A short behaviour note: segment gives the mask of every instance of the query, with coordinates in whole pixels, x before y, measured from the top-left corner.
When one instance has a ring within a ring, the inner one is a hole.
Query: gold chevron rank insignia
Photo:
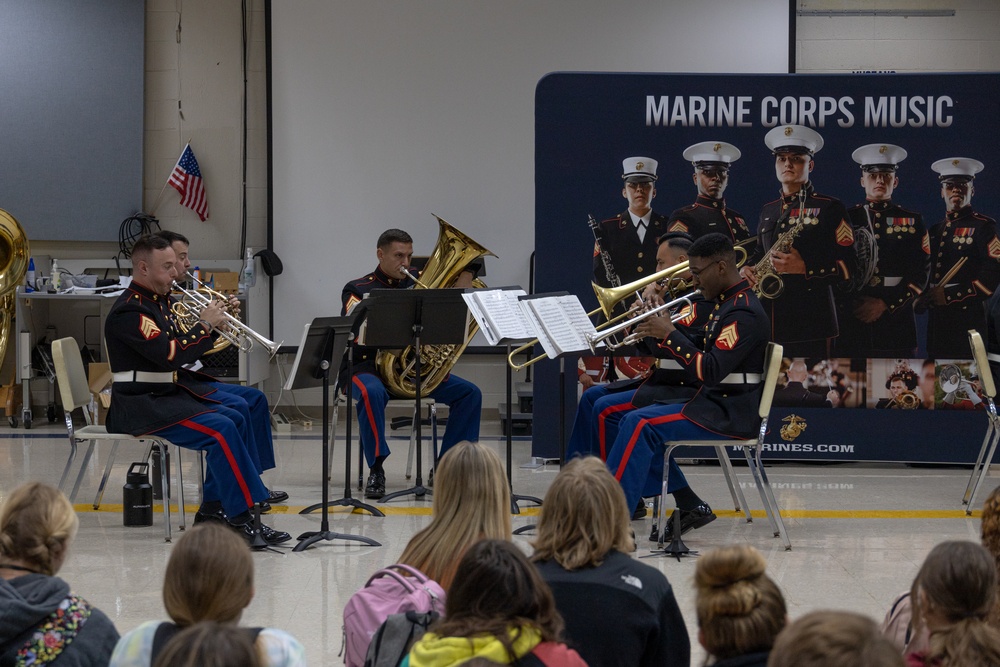
[[[141,335],[147,340],[155,339],[161,332],[161,330],[153,319],[145,315],[140,315],[140,322],[139,326]]]
[[[926,232],[923,236],[921,247],[923,252],[928,255],[930,254],[929,236]]]
[[[678,323],[688,326],[695,320],[695,312],[693,308],[689,305],[684,307],[680,312],[681,317],[678,321]]]
[[[668,232],[681,232],[686,233],[690,230],[687,225],[679,220],[677,220],[668,228]]]
[[[737,327],[737,323],[733,322],[722,329],[715,343],[718,348],[725,350],[732,350],[738,342],[739,338]]]
[[[345,306],[345,313],[349,315],[352,310],[361,300],[354,295],[350,295]]]
[[[839,245],[844,246],[849,246],[853,244],[854,240],[852,227],[846,220],[842,220],[836,231],[836,240]]]
[[[995,235],[993,239],[988,246],[988,253],[991,258],[996,259],[1000,259],[1000,240]]]

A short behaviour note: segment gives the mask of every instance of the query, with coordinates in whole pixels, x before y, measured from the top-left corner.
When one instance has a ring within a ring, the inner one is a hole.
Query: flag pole
[[[154,202],[153,206],[149,213],[150,216],[155,217],[155,214],[166,188],[169,184],[170,178],[173,173],[173,168],[171,172]],[[183,156],[185,150],[190,144],[190,137],[182,150],[181,156]],[[180,160],[180,156],[175,164],[175,169]]]

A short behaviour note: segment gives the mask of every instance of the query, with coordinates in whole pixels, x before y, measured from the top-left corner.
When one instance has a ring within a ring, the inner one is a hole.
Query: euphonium
[[[484,256],[496,255],[436,215],[440,227],[438,239],[415,288],[435,289],[451,287],[472,261]],[[471,319],[465,342],[460,345],[421,345],[421,394],[426,395],[435,389],[448,375],[469,342],[478,330],[478,324]],[[416,395],[416,381],[414,355],[412,345],[398,352],[380,350],[376,355],[376,365],[383,382],[394,396],[413,399]],[[473,287],[482,288],[487,286],[478,279],[473,282]]]
[[[912,391],[904,391],[892,398],[886,406],[888,409],[916,409],[920,406],[921,402],[920,398]]]
[[[15,307],[15,295],[17,287],[24,279],[27,270],[30,254],[27,237],[17,220],[7,212],[0,208],[0,364],[4,359],[10,338],[11,323],[14,317]]]

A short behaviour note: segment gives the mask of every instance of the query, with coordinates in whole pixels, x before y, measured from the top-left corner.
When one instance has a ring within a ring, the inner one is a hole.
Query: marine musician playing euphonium
[[[365,491],[365,498],[376,499],[384,497],[386,483],[383,463],[390,453],[384,431],[385,408],[389,400],[395,397],[380,376],[375,363],[376,350],[359,345],[355,347],[352,395],[355,400],[361,440],[369,470]],[[413,254],[412,238],[407,232],[397,229],[389,229],[381,234],[377,242],[378,265],[373,271],[344,285],[342,296],[342,315],[346,315],[373,289],[406,289],[415,286],[408,274]],[[476,442],[479,438],[482,397],[479,387],[453,373],[425,395],[449,406],[449,415],[440,450],[441,455],[455,444],[464,440]],[[462,273],[453,287],[471,287],[477,267],[474,261]],[[346,358],[341,368],[339,382],[342,389],[348,380]]]
[[[845,208],[838,199],[816,193],[809,178],[814,166],[813,156],[823,147],[823,139],[815,130],[799,125],[787,125],[774,128],[765,135],[765,143],[774,153],[776,175],[781,185],[780,197],[765,205],[760,214],[756,249],[741,272],[755,289],[761,289],[753,270],[769,254],[775,276],[781,279],[783,287],[775,298],[764,298],[761,302],[770,318],[773,341],[784,345],[786,356],[805,356],[829,358],[829,342],[839,334],[832,286],[849,278],[854,233]],[[785,237],[794,237],[787,248],[777,247],[779,238],[799,225],[799,230]]]

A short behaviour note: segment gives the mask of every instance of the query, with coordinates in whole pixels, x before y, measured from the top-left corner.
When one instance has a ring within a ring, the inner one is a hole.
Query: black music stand
[[[513,434],[512,411],[512,368],[510,362],[506,366],[506,422],[507,426],[506,441],[506,456],[507,478],[511,501],[511,514],[520,515],[519,501],[533,502],[538,505],[542,505],[542,500],[533,496],[516,494],[513,489],[512,480],[512,444]],[[507,344],[507,356],[509,360],[511,353],[511,345]]]
[[[418,289],[414,290],[373,290],[369,295],[365,345],[373,348],[396,349],[412,346],[414,354],[415,390],[415,414],[420,415],[421,387],[421,368],[420,345],[464,344],[468,333],[469,312],[460,289]],[[431,490],[423,486],[422,473],[422,429],[418,427],[416,434],[416,478],[414,487],[386,495],[380,500],[383,504],[400,497],[411,494],[420,497],[433,494]]]
[[[303,514],[319,506],[323,511],[320,531],[307,531],[298,537],[299,543],[292,551],[302,551],[318,541],[341,539],[357,541],[372,546],[381,546],[381,544],[367,537],[329,531],[329,505],[364,506],[350,498],[350,439],[347,444],[347,465],[344,500],[329,503],[329,451],[330,445],[329,422],[330,369],[333,359],[340,360],[343,356],[356,316],[316,318],[306,327],[291,374],[286,386],[290,390],[322,386],[323,418],[322,439],[322,504],[302,511]]]

